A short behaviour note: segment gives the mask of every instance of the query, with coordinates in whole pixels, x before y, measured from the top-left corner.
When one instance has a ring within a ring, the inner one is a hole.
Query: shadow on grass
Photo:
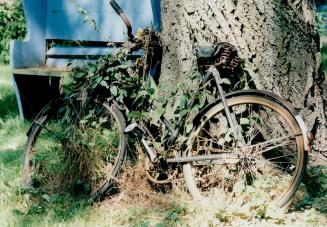
[[[27,211],[23,212],[18,209],[14,209],[13,211],[16,218],[15,226],[28,226],[49,225],[53,225],[61,223],[66,223],[73,222],[79,219],[85,219],[85,215],[92,207],[90,202],[87,197],[81,196],[74,196],[70,194],[55,194],[49,195],[45,192],[41,190],[37,189],[26,189],[23,191],[23,195],[29,195],[28,206]]]
[[[13,219],[7,222],[11,226],[38,226],[57,225],[61,223],[69,223],[80,219],[84,221],[86,215],[92,208],[91,200],[86,195],[74,195],[64,191],[56,193],[52,192],[50,193],[41,188],[33,187],[23,187],[20,178],[22,162],[21,161],[21,157],[23,146],[16,150],[5,150],[0,153],[0,164],[4,169],[4,175],[2,181],[5,182],[10,182],[17,181],[13,184],[9,183],[5,193],[11,196],[10,201],[19,201],[11,209]]]
[[[294,204],[295,208],[299,210],[304,209],[311,207],[315,209],[326,216],[327,216],[327,167],[323,166],[318,166],[314,167],[310,167],[307,171],[307,173],[305,176],[303,180],[304,188],[305,186],[306,195],[303,200],[299,201],[298,202]]]
[[[87,215],[92,208],[92,205],[87,196],[77,194],[73,195],[66,191],[52,192],[51,193],[40,188],[23,188],[21,182],[22,157],[25,145],[25,137],[24,135],[27,130],[29,123],[23,123],[16,117],[11,118],[9,113],[0,124],[0,138],[2,134],[0,149],[0,209],[5,210],[9,210],[10,213],[6,213],[7,217],[4,221],[10,226],[35,226],[58,225],[61,223],[70,223],[80,219],[84,220]]]
[[[9,117],[12,118],[16,117],[18,114],[18,110],[16,98],[15,94],[11,88],[7,86],[0,85],[0,119],[4,119]]]
[[[18,201],[14,205],[10,205],[9,204],[12,213],[11,220],[7,220],[10,227],[11,226],[34,226],[57,225],[61,223],[69,223],[78,220],[84,220],[85,218],[92,208],[92,201],[85,195],[73,194],[63,191],[56,193],[50,193],[41,188],[30,187],[26,188],[22,187],[20,178],[22,162],[21,159],[24,146],[20,146],[14,150],[10,149],[1,151],[0,153],[1,181],[6,185],[4,193],[10,196],[5,200],[10,204],[14,201]]]

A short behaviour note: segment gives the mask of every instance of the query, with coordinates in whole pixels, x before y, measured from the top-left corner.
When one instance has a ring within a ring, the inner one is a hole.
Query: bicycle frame
[[[223,104],[227,119],[230,127],[234,129],[233,132],[234,136],[241,144],[245,145],[244,139],[242,135],[241,129],[230,110],[227,104],[225,96],[225,92],[221,84],[221,78],[220,74],[218,70],[215,65],[210,65],[204,77],[203,84],[212,77],[215,79],[216,85],[218,89],[220,99]],[[134,134],[139,138],[141,143],[147,152],[151,161],[156,162],[158,157],[156,153],[149,145],[146,140],[146,134],[143,129],[139,127],[137,123],[133,123],[126,127],[125,132]],[[230,155],[225,154],[213,155],[204,155],[188,157],[167,159],[168,150],[166,149],[162,155],[165,160],[170,163],[179,163],[188,162],[203,161],[212,160],[210,161],[221,159],[224,155],[225,159]],[[163,116],[161,116],[160,120],[168,129],[170,133],[170,136],[166,145],[166,147],[169,147],[175,143],[179,136],[180,132],[184,125],[186,121],[186,116],[182,117],[177,124],[177,128],[173,128],[171,123]],[[229,158],[231,163],[235,163],[237,158],[233,155]],[[193,105],[193,103],[189,103],[189,107]],[[105,108],[109,108],[108,104]],[[201,83],[199,87],[202,85]]]
[[[221,76],[218,69],[217,69],[216,65],[209,65],[209,68],[206,70],[203,83],[213,78],[218,89],[219,99],[223,106],[229,126],[232,128],[232,133],[234,137],[239,144],[238,146],[241,147],[246,145],[242,134],[242,130],[240,126],[237,122],[234,113],[230,110],[228,106],[225,92],[221,84]],[[146,150],[152,162],[157,161],[157,155],[155,151],[150,147],[146,140],[144,130],[139,127],[136,123],[132,123],[126,128],[125,133],[134,133],[139,137],[142,144]],[[181,131],[186,121],[186,117],[181,118],[177,124],[177,128],[173,128],[171,123],[163,116],[161,116],[160,120],[167,128],[170,133],[170,136],[166,145],[168,147],[174,144],[178,138]],[[222,155],[200,155],[202,156],[197,156],[167,159],[167,162],[172,163],[181,163],[190,162],[211,160],[212,161],[219,161],[222,157]],[[128,35],[130,41],[135,43],[136,39],[132,33],[132,27],[129,20],[115,0],[110,0],[110,4],[116,12],[122,19],[127,27]],[[306,140],[306,147],[310,147],[308,144],[311,142],[307,138],[311,136],[304,136]],[[168,150],[166,149],[163,155],[164,159],[168,158],[167,157]],[[303,135],[307,135],[307,129],[302,127]],[[229,157],[232,164],[236,161],[235,157]],[[142,75],[145,79],[147,76],[145,70]],[[299,125],[303,125],[302,121],[298,120]],[[157,53],[151,53],[153,58]],[[188,105],[192,106],[193,102]],[[149,66],[145,66],[146,69]],[[297,117],[297,114],[293,115]],[[225,156],[227,154],[222,154]],[[226,156],[225,159],[226,162]]]

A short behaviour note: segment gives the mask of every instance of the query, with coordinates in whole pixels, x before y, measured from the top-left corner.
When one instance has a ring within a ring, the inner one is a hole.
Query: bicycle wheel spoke
[[[253,155],[259,155],[274,149],[290,144],[291,141],[288,139],[298,136],[302,134],[293,134],[291,135],[282,137],[267,141],[250,146],[247,148],[256,148],[254,149],[258,152],[254,152]],[[284,141],[285,140],[287,141]]]

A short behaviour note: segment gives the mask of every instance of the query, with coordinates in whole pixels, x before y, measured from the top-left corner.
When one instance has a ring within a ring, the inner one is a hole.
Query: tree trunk
[[[167,0],[162,0],[162,14],[163,28],[162,37],[165,48],[161,81],[162,87],[171,87],[166,85],[184,79],[191,67],[196,61],[194,54],[194,47],[222,41],[226,41],[236,46],[241,58],[245,59],[246,66],[258,89],[269,90],[288,99],[299,111],[305,120],[307,125],[316,135],[316,139],[314,143],[314,150],[321,152],[327,156],[327,135],[326,120],[327,114],[326,110],[327,92],[323,74],[320,68],[321,61],[319,36],[317,32],[316,16],[313,1],[305,0],[206,0],[181,0],[177,1]]]

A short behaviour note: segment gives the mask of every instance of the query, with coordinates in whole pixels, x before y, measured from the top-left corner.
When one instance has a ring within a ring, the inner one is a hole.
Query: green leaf
[[[102,80],[102,77],[98,76],[96,77],[95,78],[95,82],[98,83]]]
[[[111,86],[110,88],[110,92],[115,96],[117,96],[118,92],[118,90],[117,86]]]
[[[43,199],[49,203],[50,201],[50,196],[46,194],[45,193],[42,197]]]
[[[143,90],[141,91],[139,91],[135,99],[134,100],[133,104],[135,104],[138,100],[139,102],[139,99],[146,96],[147,95],[149,94],[145,91]]]
[[[151,88],[149,88],[148,91],[150,95],[154,95],[155,93],[155,89]]]
[[[193,123],[189,123],[186,127],[186,133],[190,133],[192,131],[193,127]]]
[[[185,108],[186,105],[188,101],[188,96],[184,94],[183,94],[180,99],[180,106],[181,108]]]
[[[163,114],[164,114],[165,110],[161,108],[157,109],[154,111],[153,112],[151,115],[152,119],[152,123],[154,123],[154,124],[158,122],[159,122],[160,119]]]
[[[219,84],[224,84],[231,85],[231,84],[230,80],[226,78],[222,78],[219,82]]]
[[[109,88],[108,83],[104,80],[103,79],[100,83],[100,85],[104,87]]]
[[[162,96],[158,97],[158,99],[156,101],[161,104],[165,104],[166,102],[166,98],[163,96]]]
[[[106,117],[100,117],[99,121],[100,123],[104,123],[108,121],[108,118]]]
[[[245,118],[241,118],[240,120],[240,124],[243,125],[249,125],[250,123],[249,119]]]
[[[127,69],[131,66],[129,65],[118,65],[114,68],[119,69]]]
[[[199,100],[200,98],[199,108],[203,108],[205,104],[207,99],[205,95],[200,95]]]
[[[89,121],[84,119],[82,120],[80,120],[80,124],[85,124]]]

